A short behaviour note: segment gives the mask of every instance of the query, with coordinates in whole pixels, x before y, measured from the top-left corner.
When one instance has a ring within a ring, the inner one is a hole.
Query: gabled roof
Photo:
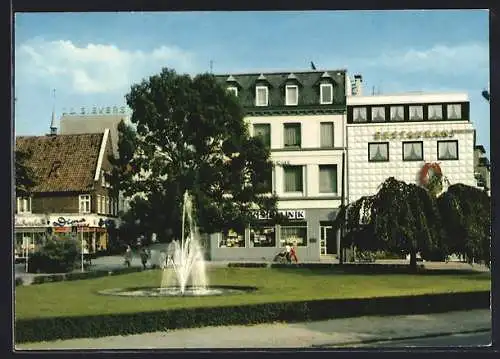
[[[31,156],[27,161],[27,165],[32,168],[37,180],[37,184],[33,189],[33,193],[52,192],[84,192],[93,189],[94,179],[104,133],[99,133],[87,134],[62,135],[46,136],[16,136],[16,150],[27,151],[31,152]]]

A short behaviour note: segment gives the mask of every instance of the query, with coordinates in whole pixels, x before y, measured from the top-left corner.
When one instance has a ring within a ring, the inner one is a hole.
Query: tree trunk
[[[416,270],[417,266],[417,254],[415,249],[413,248],[411,248],[410,251],[410,267],[412,270]]]

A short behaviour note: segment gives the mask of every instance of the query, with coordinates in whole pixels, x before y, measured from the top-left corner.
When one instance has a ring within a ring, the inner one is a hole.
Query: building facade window
[[[357,107],[353,108],[353,122],[358,123],[366,122],[367,120],[367,111],[366,107]]]
[[[423,120],[423,106],[409,106],[409,120],[412,121],[419,121]]]
[[[244,231],[237,232],[236,230],[230,229],[226,232],[222,232],[220,235],[219,246],[219,248],[244,248],[245,246],[245,236]]]
[[[406,161],[418,161],[423,160],[423,142],[421,141],[411,141],[407,142],[403,142],[403,160]]]
[[[456,140],[448,140],[446,141],[438,141],[437,144],[438,160],[457,160],[459,159],[458,150],[458,141]]]
[[[230,92],[235,96],[237,97],[238,95],[238,88],[233,86],[231,86],[227,88],[228,92]]]
[[[320,125],[320,147],[323,148],[333,148],[334,146],[334,123],[332,122],[321,122]]]
[[[254,137],[257,137],[261,139],[265,146],[269,147],[270,149],[271,141],[271,128],[270,124],[254,124],[253,127],[253,131]]]
[[[303,192],[303,166],[283,166],[284,180],[284,192]]]
[[[268,106],[268,87],[264,86],[256,86],[256,106]]]
[[[96,203],[97,207],[96,209],[97,213],[101,213],[102,209],[101,202],[101,197],[102,197],[101,195],[97,195],[96,198]]]
[[[301,124],[299,123],[285,123],[284,126],[284,147],[299,147],[300,149],[301,143]]]
[[[89,195],[79,195],[79,212],[82,213],[90,213],[91,211],[91,196]]]
[[[337,193],[337,165],[319,165],[319,193]]]
[[[286,88],[286,105],[289,106],[294,106],[298,104],[298,86],[296,85],[287,85]]]
[[[375,107],[372,107],[372,122],[384,122],[385,120],[385,107],[379,106]]]
[[[390,120],[393,121],[404,121],[404,107],[402,106],[391,106],[390,109]]]
[[[268,224],[257,224],[250,227],[250,247],[276,247],[276,233],[275,226]]]
[[[428,108],[428,119],[431,120],[442,120],[443,118],[442,109],[442,105],[429,105]]]
[[[102,196],[101,194],[100,199],[101,204],[100,209],[100,213],[104,214],[105,212],[105,196]]]
[[[32,201],[31,197],[18,197],[16,198],[17,206],[17,213],[30,213],[32,212],[32,208],[31,207]]]
[[[280,246],[283,247],[287,245],[292,246],[307,246],[307,222],[299,222],[295,224],[285,225],[281,225],[280,236]]]
[[[387,142],[378,142],[376,143],[369,143],[368,146],[368,158],[369,162],[380,162],[389,161],[389,143]]]
[[[462,118],[461,109],[461,105],[459,104],[448,104],[447,107],[447,118],[450,119],[460,119]]]
[[[331,84],[321,84],[320,87],[320,104],[332,104],[333,102],[333,85]]]
[[[106,187],[106,181],[105,174],[104,170],[101,170],[101,185],[102,187]]]

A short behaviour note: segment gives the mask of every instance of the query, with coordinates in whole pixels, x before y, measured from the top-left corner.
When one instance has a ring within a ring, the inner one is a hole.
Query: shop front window
[[[287,245],[294,246],[307,246],[307,223],[299,223],[295,224],[281,226],[280,246],[283,247]]]
[[[275,227],[270,225],[256,225],[250,228],[250,247],[276,247],[276,234]]]
[[[245,247],[245,238],[244,231],[238,232],[232,229],[228,230],[230,231],[224,232],[222,233],[219,242],[219,248],[225,248],[223,247],[234,248]]]

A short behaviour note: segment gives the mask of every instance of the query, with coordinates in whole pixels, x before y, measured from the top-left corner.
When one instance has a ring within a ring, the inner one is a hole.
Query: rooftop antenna
[[[50,135],[56,135],[57,133],[57,128],[55,122],[56,121],[55,116],[55,105],[56,89],[53,89],[53,103],[52,116],[50,128]]]

